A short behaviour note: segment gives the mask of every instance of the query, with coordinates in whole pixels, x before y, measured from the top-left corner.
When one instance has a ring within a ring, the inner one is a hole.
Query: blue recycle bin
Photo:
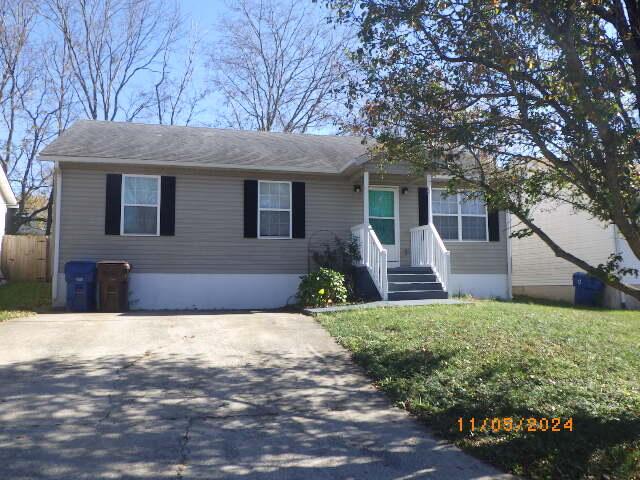
[[[574,302],[576,305],[591,306],[596,306],[600,305],[603,291],[604,291],[604,283],[600,280],[582,272],[577,272],[573,274],[573,283],[575,290]]]
[[[65,264],[65,278],[67,286],[66,291],[66,308],[71,311],[78,312],[88,312],[96,310],[96,282],[97,278],[96,263],[88,261],[71,261]]]

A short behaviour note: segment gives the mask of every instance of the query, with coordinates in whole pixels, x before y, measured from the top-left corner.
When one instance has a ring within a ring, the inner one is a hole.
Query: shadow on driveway
[[[216,360],[203,349],[196,336],[184,336],[181,348],[152,349],[136,355],[112,354],[89,358],[73,355],[0,364],[0,477],[15,479],[38,478],[127,478],[138,479],[165,478],[312,479],[316,478],[401,479],[428,478],[469,479],[500,474],[445,443],[437,442],[404,412],[391,407],[383,396],[374,390],[340,350],[318,351],[318,345],[294,354],[275,349],[255,350],[243,360],[242,351]],[[317,326],[311,319],[296,315],[296,322],[312,322],[311,334]]]

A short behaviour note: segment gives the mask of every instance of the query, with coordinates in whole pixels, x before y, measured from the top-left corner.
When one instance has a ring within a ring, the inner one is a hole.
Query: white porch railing
[[[411,258],[412,266],[417,267],[431,267],[445,291],[448,291],[448,282],[450,270],[450,253],[446,248],[441,238],[432,223],[411,229]]]
[[[366,266],[375,285],[382,299],[386,301],[388,297],[387,260],[387,250],[383,248],[372,227],[363,223],[351,228],[352,235],[356,238],[360,247],[361,264]]]

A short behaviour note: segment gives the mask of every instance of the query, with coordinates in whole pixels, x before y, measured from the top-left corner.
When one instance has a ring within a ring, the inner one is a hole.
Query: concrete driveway
[[[99,479],[106,478],[157,479],[171,478],[292,479],[398,479],[432,478],[455,479],[498,478],[500,473],[449,445],[435,441],[427,431],[401,410],[391,407],[383,395],[373,389],[344,352],[313,319],[296,314],[247,312],[216,314],[51,314],[0,323],[0,479]]]

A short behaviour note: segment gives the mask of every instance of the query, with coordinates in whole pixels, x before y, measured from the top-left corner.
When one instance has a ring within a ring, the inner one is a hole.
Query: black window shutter
[[[305,182],[292,182],[292,238],[305,238]]]
[[[257,180],[244,180],[244,238],[257,238],[258,192],[258,184]]]
[[[176,177],[172,176],[161,176],[161,192],[160,215],[160,236],[171,236],[175,235],[175,206],[176,184]]]
[[[418,201],[419,203],[418,207],[419,219],[419,226],[427,225],[429,222],[429,217],[428,213],[429,205],[429,192],[428,188],[420,187],[418,190]]]
[[[500,241],[499,216],[499,210],[492,210],[488,212],[488,223],[489,237],[489,241]]]
[[[121,211],[122,174],[107,174],[106,183],[105,223],[105,235],[120,235]]]

